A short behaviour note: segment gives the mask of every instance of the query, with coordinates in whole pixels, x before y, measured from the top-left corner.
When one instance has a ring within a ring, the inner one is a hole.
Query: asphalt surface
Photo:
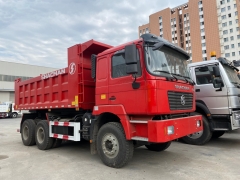
[[[20,118],[15,119],[0,119],[0,180],[31,180],[46,179],[50,180],[55,179],[68,179],[109,180],[129,179],[133,180],[148,179],[146,180],[161,179],[167,180],[169,179],[180,180],[191,179],[232,180],[240,180],[240,131],[235,131],[225,134],[220,138],[216,140],[211,140],[206,146],[198,146],[188,145],[178,142],[173,142],[171,146],[166,150],[162,152],[152,152],[143,147],[135,149],[134,156],[128,165],[120,169],[110,168],[102,164],[98,155],[90,155],[89,146],[88,142],[75,143],[71,142],[63,143],[61,147],[44,151],[38,150],[37,146],[28,147],[23,145],[21,141],[21,137],[17,130],[19,128]]]

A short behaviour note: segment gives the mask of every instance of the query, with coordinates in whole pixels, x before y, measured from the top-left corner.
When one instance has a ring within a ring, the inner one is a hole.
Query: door
[[[211,114],[229,114],[228,109],[228,102],[227,89],[226,85],[223,85],[222,90],[219,90],[219,88],[214,88],[213,85],[213,67],[217,65],[214,64],[212,65],[197,67],[194,70],[195,74],[195,78],[196,86],[195,84],[196,100],[199,101],[203,101],[207,106],[210,111]],[[223,80],[221,77],[220,78]]]
[[[141,67],[143,67],[140,63],[144,61],[143,60],[140,56],[141,51],[142,50],[138,49],[138,72],[136,76],[136,82],[140,83],[140,87],[137,89],[133,89],[132,84],[134,80],[134,79],[133,75],[126,74],[126,68],[124,54],[125,53],[121,54],[118,53],[112,54],[111,59],[110,67],[109,88],[109,104],[116,105],[123,105],[127,113],[132,114],[146,113],[146,104],[145,87],[145,83],[144,78]]]

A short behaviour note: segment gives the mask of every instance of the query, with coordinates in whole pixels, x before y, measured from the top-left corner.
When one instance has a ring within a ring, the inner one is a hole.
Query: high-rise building
[[[184,49],[192,56],[190,60],[196,62],[210,59],[210,51],[216,51],[218,57],[220,56],[225,57],[230,60],[240,60],[240,33],[239,28],[240,6],[240,0],[190,0],[186,3],[173,8],[166,8],[149,16],[149,23],[141,26],[139,26],[139,36],[148,32],[164,38],[176,44]]]

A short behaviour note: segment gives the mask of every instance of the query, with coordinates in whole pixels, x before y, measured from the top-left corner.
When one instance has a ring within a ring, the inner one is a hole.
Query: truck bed
[[[100,53],[107,49],[113,47],[93,40],[91,40],[82,44],[78,44],[68,48],[68,67],[44,74],[40,74],[39,76],[23,81],[20,79],[15,80],[15,109],[28,110],[46,109],[59,108],[71,108],[88,109],[92,109],[94,105],[95,101],[95,83],[91,76],[91,55]]]

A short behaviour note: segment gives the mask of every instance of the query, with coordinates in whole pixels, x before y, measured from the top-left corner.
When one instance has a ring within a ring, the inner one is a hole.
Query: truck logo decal
[[[181,104],[184,105],[185,105],[185,96],[183,94],[181,97]]]
[[[186,86],[176,85],[175,86],[176,89],[180,89],[189,90],[189,87]]]
[[[76,64],[75,63],[71,63],[69,66],[69,74],[73,75],[75,73],[76,69]]]
[[[41,75],[41,79],[44,80],[42,79],[47,79],[53,77],[63,74],[65,74],[65,68],[63,69],[57,70],[52,72]]]

